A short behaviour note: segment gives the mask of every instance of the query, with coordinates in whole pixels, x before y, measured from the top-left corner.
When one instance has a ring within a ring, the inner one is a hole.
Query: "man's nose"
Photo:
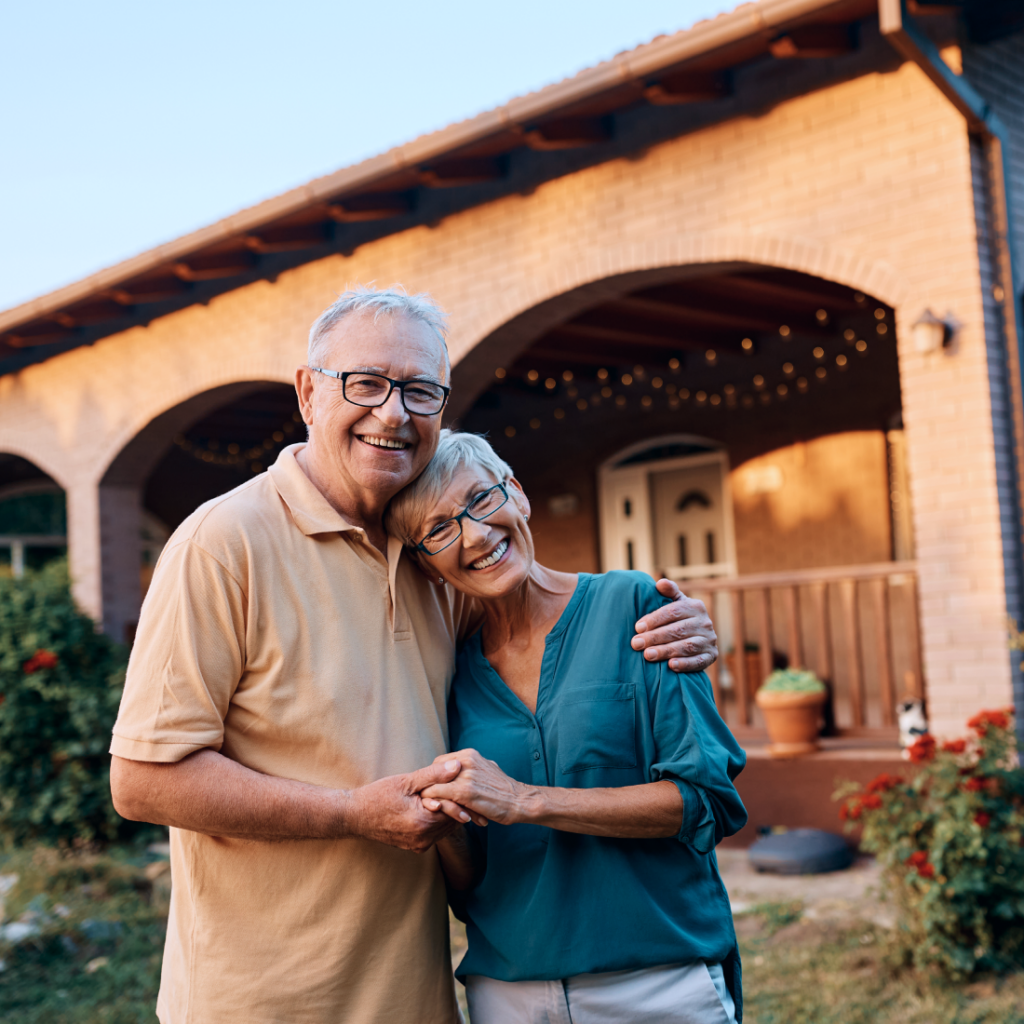
[[[403,404],[400,390],[396,386],[384,404],[373,409],[373,413],[383,425],[393,428],[403,426],[409,419],[409,415]]]

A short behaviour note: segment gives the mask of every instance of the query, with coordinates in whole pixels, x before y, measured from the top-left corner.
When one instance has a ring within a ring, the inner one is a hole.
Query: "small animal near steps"
[[[907,698],[897,704],[897,716],[901,751],[901,755],[904,760],[909,760],[909,747],[921,736],[929,732],[928,722],[925,714],[923,701],[917,698]]]

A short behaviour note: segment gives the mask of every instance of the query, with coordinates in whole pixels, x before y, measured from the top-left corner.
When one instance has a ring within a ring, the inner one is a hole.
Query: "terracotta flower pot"
[[[826,698],[826,692],[803,692],[766,690],[762,687],[756,694],[755,699],[763,714],[771,742],[768,749],[769,755],[774,758],[791,758],[814,752],[817,748],[822,708]]]

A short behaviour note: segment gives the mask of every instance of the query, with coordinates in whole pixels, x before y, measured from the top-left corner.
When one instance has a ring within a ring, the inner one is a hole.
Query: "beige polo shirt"
[[[269,472],[198,508],[175,532],[163,551],[143,608],[110,753],[140,761],[172,762],[207,747],[260,772],[328,787],[351,788],[426,765],[447,749],[446,699],[465,602],[425,580],[391,539],[387,561],[359,529],[347,524],[309,481],[295,459],[299,444],[285,449]],[[451,1024],[456,1014],[448,941],[445,892],[435,851],[422,856],[366,840],[255,842],[216,838],[171,828],[172,900],[157,1013],[162,1024]]]

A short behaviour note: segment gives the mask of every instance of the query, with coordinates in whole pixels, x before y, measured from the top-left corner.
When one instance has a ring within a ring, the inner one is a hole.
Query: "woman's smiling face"
[[[501,598],[515,591],[528,577],[534,561],[534,546],[526,520],[530,510],[529,502],[517,481],[513,478],[504,483],[509,500],[483,520],[476,521],[467,516],[461,520],[462,532],[460,537],[435,555],[418,554],[421,562],[428,571],[442,577],[460,591],[483,600]],[[500,483],[488,472],[473,463],[459,468],[443,495],[421,523],[420,540],[446,520],[454,518],[484,492]]]

